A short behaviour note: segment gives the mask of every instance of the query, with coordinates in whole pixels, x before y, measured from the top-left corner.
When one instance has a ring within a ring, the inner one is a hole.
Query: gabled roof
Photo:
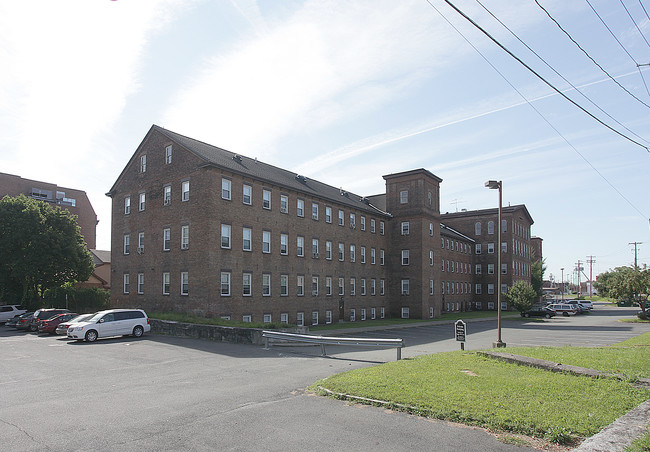
[[[494,216],[498,215],[498,208],[493,208],[489,209],[485,209],[447,213],[441,215],[441,220],[447,219],[454,219],[468,217],[490,216]],[[507,206],[502,206],[502,214],[508,213],[509,214],[513,214],[519,210],[521,210],[525,217],[529,220],[531,225],[535,222],[524,204],[519,205]]]
[[[106,250],[102,250],[90,249],[91,256],[93,257],[94,264],[96,267],[111,262],[111,251]]]
[[[442,223],[440,225],[441,231],[441,235],[444,235],[453,237],[468,241],[473,243],[475,240]]]
[[[125,168],[126,169],[152,133],[159,133],[165,136],[178,145],[197,156],[205,162],[203,166],[213,166],[256,179],[270,184],[304,193],[308,195],[351,207],[358,210],[371,212],[378,215],[388,215],[372,205],[366,198],[303,176],[298,174],[260,161],[256,158],[247,157],[168,130],[158,126],[153,125]],[[114,192],[116,186],[124,173],[124,170],[107,195],[111,196]]]

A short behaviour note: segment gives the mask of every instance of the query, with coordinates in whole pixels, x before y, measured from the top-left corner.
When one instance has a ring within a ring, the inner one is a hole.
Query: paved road
[[[482,430],[458,426],[440,421],[433,421],[371,407],[351,406],[342,402],[306,394],[303,390],[316,380],[341,371],[370,365],[372,361],[394,361],[394,350],[340,350],[331,358],[321,358],[315,348],[274,349],[150,335],[138,340],[127,338],[105,340],[92,344],[70,342],[62,338],[21,333],[0,326],[0,449],[14,451],[139,450],[323,450],[440,450],[521,451],[525,449],[502,444]],[[594,313],[588,317],[537,323],[507,321],[503,338],[544,336],[545,324],[552,333],[570,334],[571,326],[587,338],[590,320],[618,337],[636,335],[629,327]],[[453,340],[443,339],[450,325],[399,331],[412,345],[405,350],[405,356],[457,348]],[[468,345],[472,347],[486,341],[488,347],[494,331],[489,331],[489,322],[469,323]]]

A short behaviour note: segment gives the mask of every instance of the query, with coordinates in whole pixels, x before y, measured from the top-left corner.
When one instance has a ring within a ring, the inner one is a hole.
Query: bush
[[[89,313],[111,308],[109,303],[110,292],[106,290],[98,288],[78,288],[71,286],[64,286],[52,289],[49,289],[45,292],[43,300],[46,306],[51,307],[66,308],[73,312],[82,313]]]

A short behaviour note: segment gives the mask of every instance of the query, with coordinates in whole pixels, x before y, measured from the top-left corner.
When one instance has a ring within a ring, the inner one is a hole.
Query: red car
[[[57,327],[60,323],[65,322],[79,315],[75,313],[61,313],[63,314],[58,314],[48,319],[39,321],[38,326],[38,333],[45,333],[54,334]]]

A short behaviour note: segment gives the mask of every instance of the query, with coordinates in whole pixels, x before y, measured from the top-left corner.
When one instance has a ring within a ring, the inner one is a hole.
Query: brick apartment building
[[[23,194],[28,197],[49,203],[53,205],[66,209],[77,216],[77,222],[80,227],[82,235],[89,249],[95,249],[96,245],[96,233],[97,217],[95,212],[85,191],[74,189],[61,187],[55,184],[27,179],[14,175],[0,173],[0,198],[8,195],[13,197]]]
[[[300,324],[331,323],[341,319],[357,321],[387,317],[428,318],[453,310],[491,309],[496,299],[488,288],[497,277],[488,271],[489,260],[495,259],[493,237],[487,230],[497,209],[439,215],[439,191],[442,180],[424,168],[385,176],[386,193],[365,198],[271,165],[212,146],[153,125],[107,195],[112,198],[112,236],[111,303],[115,306],[139,306],[153,311],[168,310],[247,321],[278,321]],[[517,271],[508,271],[508,284],[518,278],[530,280],[530,226],[533,222],[524,205],[504,209],[504,220],[508,222],[508,244],[503,251]],[[475,222],[485,223],[485,233],[475,234]],[[485,254],[475,254],[479,244],[486,249]],[[479,263],[485,270],[475,275]]]

